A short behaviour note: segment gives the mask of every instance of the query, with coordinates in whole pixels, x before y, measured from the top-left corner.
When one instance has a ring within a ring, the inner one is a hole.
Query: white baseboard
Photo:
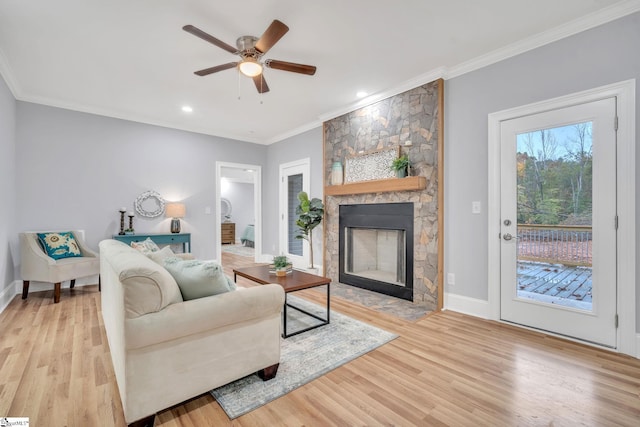
[[[490,319],[490,313],[488,301],[468,297],[450,293],[444,293],[444,302],[443,307],[444,309],[458,312],[486,319]]]
[[[16,280],[3,289],[0,293],[0,313],[2,313],[13,299],[15,297],[18,284],[21,286],[21,281]]]
[[[43,282],[31,281],[29,285],[29,292],[35,292],[53,290],[55,284]],[[94,275],[76,279],[75,287],[81,287],[87,285],[93,285],[98,284],[98,275]],[[15,293],[17,294],[22,293],[22,282],[22,280],[15,281]],[[70,281],[66,281],[62,283],[61,289],[68,289],[70,285]]]

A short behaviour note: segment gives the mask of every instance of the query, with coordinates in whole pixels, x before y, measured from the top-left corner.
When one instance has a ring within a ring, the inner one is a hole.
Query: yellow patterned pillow
[[[52,232],[50,233],[37,233],[40,243],[48,256],[56,260],[71,257],[81,257],[82,255],[79,247],[72,233],[70,232]]]
[[[158,246],[151,238],[147,238],[146,240],[139,242],[131,242],[131,247],[140,251],[144,253],[152,252],[156,252],[160,250]]]

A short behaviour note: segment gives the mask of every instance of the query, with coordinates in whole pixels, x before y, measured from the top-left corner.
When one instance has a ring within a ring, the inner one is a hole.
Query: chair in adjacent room
[[[70,288],[74,287],[77,278],[98,275],[100,291],[100,262],[98,254],[87,247],[78,231],[71,231],[67,232],[28,232],[20,233],[21,259],[21,271],[23,282],[22,299],[27,299],[30,281],[36,281],[54,284],[54,303],[60,302],[61,285],[63,281],[70,281]]]

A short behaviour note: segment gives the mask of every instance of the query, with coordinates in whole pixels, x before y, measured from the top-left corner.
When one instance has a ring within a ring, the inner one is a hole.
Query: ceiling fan
[[[269,88],[264,78],[263,67],[309,75],[314,75],[317,67],[313,66],[271,59],[262,60],[263,55],[277,43],[289,30],[288,26],[278,20],[274,20],[259,39],[253,36],[241,36],[236,41],[237,49],[192,25],[184,25],[184,30],[218,47],[241,57],[240,61],[223,64],[193,72],[200,77],[228,69],[237,67],[242,74],[252,78],[259,93],[269,92]]]

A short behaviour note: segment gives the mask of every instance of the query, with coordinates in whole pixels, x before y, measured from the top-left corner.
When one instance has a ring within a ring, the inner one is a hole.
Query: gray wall
[[[263,204],[263,252],[274,254],[280,253],[278,234],[278,227],[269,225],[278,224],[279,202],[279,186],[277,185],[279,177],[279,165],[305,158],[310,158],[310,197],[323,198],[323,177],[322,128],[319,127],[280,142],[270,145],[267,152],[268,162],[268,167],[263,177],[263,200],[271,202]],[[322,254],[322,238],[315,238],[315,236],[322,236],[322,224],[314,230],[314,265],[322,266],[323,259],[316,254]]]
[[[17,245],[17,234],[15,234],[15,208],[16,202],[15,177],[16,171],[15,166],[16,134],[15,130],[16,114],[16,101],[3,79],[0,77],[0,198],[3,202],[0,211],[0,311],[14,296],[13,288],[9,289],[14,280],[13,255],[10,247]]]
[[[448,292],[483,300],[488,298],[487,212],[488,182],[487,160],[488,156],[487,126],[488,114],[498,111],[634,78],[640,80],[640,56],[637,51],[640,44],[640,12],[621,19],[447,81],[445,85],[445,216],[445,271],[456,273],[456,287],[447,288]],[[471,215],[471,203],[474,199],[482,201],[482,215]],[[637,290],[637,307],[640,307],[640,290]],[[640,131],[640,120],[636,117],[636,128]],[[636,93],[637,102],[640,98],[640,93]],[[640,91],[638,81],[636,88]]]
[[[251,224],[255,224],[254,205],[254,185],[249,183],[231,182],[226,190],[221,192],[221,197],[227,198],[230,202],[232,206],[231,221],[235,223],[236,240],[238,243],[247,225]]]
[[[192,251],[198,258],[215,259],[215,237],[218,232],[215,222],[215,161],[250,163],[265,166],[266,150],[265,146],[193,133],[23,102],[17,102],[16,186],[20,196],[16,207],[17,219],[13,231],[80,228],[86,230],[86,238],[90,247],[97,249],[98,242],[119,232],[119,208],[125,206],[132,211],[135,198],[144,191],[155,190],[168,201],[183,201],[186,206],[186,217],[181,221],[182,232],[192,232]],[[162,217],[153,219],[137,217],[133,221],[136,232],[169,232],[170,219]],[[212,207],[212,214],[205,214],[205,207]]]

